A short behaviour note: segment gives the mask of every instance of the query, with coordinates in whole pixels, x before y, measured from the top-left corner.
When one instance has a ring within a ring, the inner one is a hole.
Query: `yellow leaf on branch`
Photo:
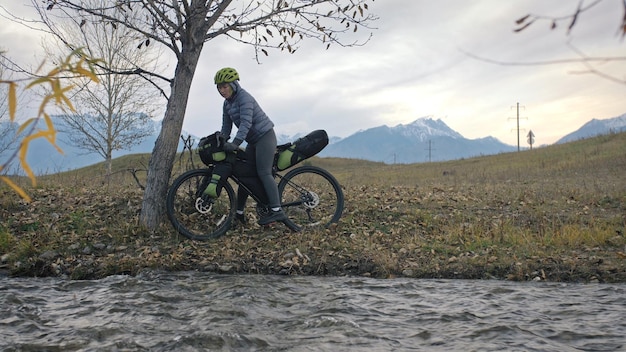
[[[49,71],[47,75],[35,78],[23,89],[30,89],[36,86],[49,85],[51,89],[51,93],[44,96],[39,108],[37,117],[26,119],[17,130],[16,135],[19,135],[41,119],[45,121],[46,129],[36,130],[33,127],[31,132],[23,138],[16,153],[6,161],[4,165],[0,165],[0,172],[17,157],[23,170],[31,181],[32,185],[36,185],[36,177],[27,161],[28,148],[33,139],[44,138],[62,154],[62,150],[56,143],[56,131],[53,121],[45,110],[52,101],[62,109],[66,108],[72,111],[76,111],[67,93],[73,89],[74,85],[63,86],[62,82],[63,76],[69,73],[73,77],[85,77],[96,83],[100,82],[94,69],[95,63],[102,60],[92,59],[84,55],[81,49],[76,49],[61,64]],[[0,80],[0,84],[8,84],[8,92],[7,96],[10,119],[14,121],[18,109],[17,92],[17,82],[13,81]],[[31,199],[25,191],[6,176],[0,176],[0,180],[9,186],[24,200],[30,201]],[[83,67],[85,63],[88,68]]]

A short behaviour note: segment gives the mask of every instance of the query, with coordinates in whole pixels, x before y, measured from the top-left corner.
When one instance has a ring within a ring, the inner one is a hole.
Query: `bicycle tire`
[[[218,238],[226,233],[229,229],[235,216],[236,198],[234,188],[227,181],[223,186],[219,197],[213,198],[203,197],[202,193],[211,176],[212,169],[195,169],[184,173],[175,179],[168,191],[166,202],[166,209],[168,217],[174,228],[182,235],[193,240],[205,240]]]
[[[314,227],[327,227],[334,223],[338,222],[343,213],[344,203],[344,196],[341,186],[334,176],[324,169],[314,166],[300,166],[290,171],[282,177],[278,185],[279,193],[283,209],[291,222],[301,228]]]

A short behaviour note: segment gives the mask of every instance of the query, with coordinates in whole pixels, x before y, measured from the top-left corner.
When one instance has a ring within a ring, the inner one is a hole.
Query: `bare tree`
[[[360,34],[376,17],[370,14],[367,0],[271,0],[267,1],[247,0],[131,0],[101,1],[99,6],[92,6],[80,0],[49,0],[44,4],[39,0],[31,0],[34,7],[71,14],[78,18],[87,14],[98,18],[102,21],[126,27],[143,36],[143,46],[157,42],[169,49],[175,56],[177,63],[173,77],[167,80],[170,86],[167,105],[160,133],[151,156],[144,195],[140,220],[148,229],[157,229],[165,215],[165,198],[175,158],[191,85],[204,43],[221,36],[226,36],[240,43],[252,45],[257,55],[267,55],[270,48],[293,53],[304,39],[316,39],[328,46],[332,44],[343,46],[363,45],[370,37],[359,40]],[[151,75],[143,70],[137,70],[138,74]],[[142,16],[131,16],[137,10]]]
[[[88,153],[95,152],[104,158],[107,176],[111,174],[113,152],[119,150],[129,150],[154,132],[154,125],[151,119],[159,107],[159,92],[151,85],[146,86],[146,81],[142,77],[128,73],[138,68],[156,70],[157,58],[160,53],[158,49],[153,47],[137,50],[138,37],[130,28],[116,25],[89,14],[83,14],[78,17],[51,18],[48,11],[41,11],[39,15],[56,40],[44,45],[47,57],[64,57],[77,48],[81,48],[90,56],[103,60],[99,67],[100,84],[86,84],[86,78],[82,78],[75,84],[81,88],[71,97],[77,113],[60,115],[64,122],[58,129],[67,131],[71,142]],[[97,0],[84,1],[92,7],[103,2]]]

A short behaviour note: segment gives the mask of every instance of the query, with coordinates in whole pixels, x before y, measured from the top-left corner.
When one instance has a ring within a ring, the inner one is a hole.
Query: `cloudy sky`
[[[617,32],[624,14],[622,0],[605,0],[581,15],[571,33],[567,34],[567,21],[560,22],[555,30],[550,29],[551,21],[539,21],[520,33],[514,33],[515,20],[527,14],[559,17],[573,14],[580,0],[436,0],[377,0],[368,7],[380,19],[373,23],[373,35],[366,46],[352,48],[332,47],[328,50],[318,42],[308,41],[293,55],[272,51],[257,64],[252,48],[224,39],[217,39],[206,44],[192,87],[184,129],[197,134],[208,134],[220,128],[222,100],[213,86],[213,74],[223,66],[233,66],[240,72],[242,86],[254,95],[275,124],[278,133],[291,135],[324,127],[333,136],[346,137],[360,130],[383,125],[407,124],[421,117],[440,119],[468,139],[493,136],[510,145],[517,145],[516,104],[520,104],[520,124],[523,146],[530,129],[535,135],[537,145],[552,143],[592,119],[612,118],[626,113],[626,84],[613,82],[593,74],[581,62],[543,65],[533,65],[538,62],[589,57],[626,56],[626,43]],[[39,34],[9,23],[0,16],[0,46],[13,57],[38,62],[37,51],[40,41]],[[596,64],[593,68],[624,79],[626,75],[626,61],[611,61]],[[11,10],[28,11],[15,0],[0,0],[0,5]]]

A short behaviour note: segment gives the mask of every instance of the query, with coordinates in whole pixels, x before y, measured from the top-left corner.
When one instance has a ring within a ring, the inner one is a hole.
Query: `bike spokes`
[[[166,202],[168,217],[179,233],[191,239],[203,240],[221,236],[228,230],[234,216],[235,195],[231,185],[224,186],[219,197],[211,198],[202,193],[206,186],[207,174],[210,178],[210,170],[193,170],[182,175],[176,179],[170,188]]]
[[[343,208],[343,194],[337,181],[327,172],[322,169],[310,166],[305,166],[293,170],[283,177],[279,185],[279,190],[282,200],[282,206],[289,219],[299,226],[303,227],[318,226],[327,226],[332,223],[337,221],[341,215]]]

